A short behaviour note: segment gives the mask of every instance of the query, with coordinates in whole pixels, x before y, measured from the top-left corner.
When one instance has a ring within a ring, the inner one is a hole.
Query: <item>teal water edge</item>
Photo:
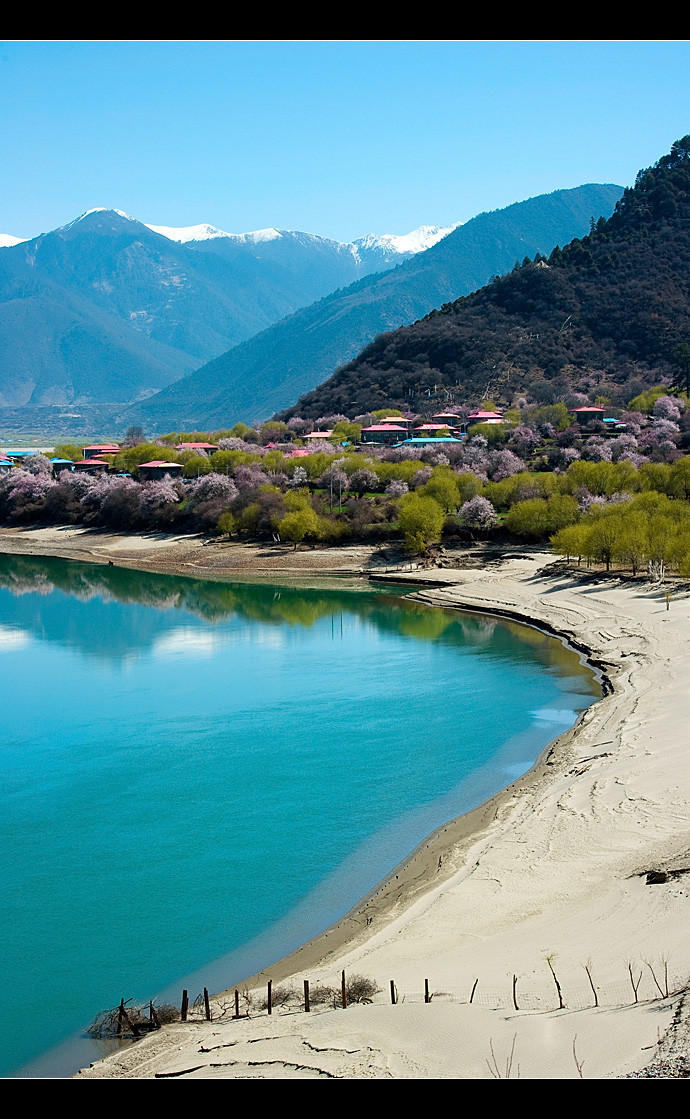
[[[0,645],[5,689],[0,801],[3,897],[1,937],[6,1028],[2,1040],[1,1075],[64,1075],[100,1054],[95,1048],[66,1059],[59,1071],[49,1063],[21,1069],[123,998],[145,999],[193,974],[201,986],[220,990],[281,956],[337,919],[438,825],[477,804],[530,767],[547,742],[566,729],[601,694],[593,675],[569,648],[535,630],[490,618],[425,607],[362,583],[341,590],[210,582],[55,560],[0,556]]]

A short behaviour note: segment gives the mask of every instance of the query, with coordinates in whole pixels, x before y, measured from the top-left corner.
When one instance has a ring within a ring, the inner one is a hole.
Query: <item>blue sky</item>
[[[3,41],[0,45],[0,135],[4,167],[0,182],[0,231],[28,237],[65,223],[94,206],[118,207],[147,223],[177,226],[207,221],[233,233],[271,226],[306,230],[345,241],[370,232],[406,232],[424,223],[444,225],[548,191],[594,181],[630,184],[639,168],[651,164],[690,129],[690,41]]]

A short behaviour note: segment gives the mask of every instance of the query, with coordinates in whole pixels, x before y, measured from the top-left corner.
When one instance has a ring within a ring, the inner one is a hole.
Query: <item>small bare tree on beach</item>
[[[634,966],[633,961],[628,961],[627,967],[634,996],[634,1003],[637,1004],[639,1000],[638,997],[638,992],[642,976],[642,969],[639,973],[636,980],[633,973]]]
[[[517,1035],[516,1033],[513,1038],[511,1048],[505,1060],[505,1065],[503,1071],[499,1066],[493,1045],[493,1039],[490,1037],[490,1044],[491,1060],[487,1059],[487,1063],[493,1079],[510,1079],[512,1075]],[[520,1078],[520,1067],[518,1063],[516,1070],[516,1078]]]
[[[654,983],[662,999],[669,997],[668,957],[662,956],[660,965],[663,969],[663,987],[659,982],[653,966],[650,961],[645,959],[643,962],[650,970]]]
[[[593,993],[594,1001],[594,1006],[598,1008],[598,993],[593,980],[591,968],[592,968],[591,961],[589,961],[583,965],[587,975],[589,983]]]
[[[555,958],[555,953],[552,953],[545,957],[548,966],[552,976],[557,991],[559,1002],[559,1009],[564,1009],[564,1006],[561,987],[554,969],[553,962]]]

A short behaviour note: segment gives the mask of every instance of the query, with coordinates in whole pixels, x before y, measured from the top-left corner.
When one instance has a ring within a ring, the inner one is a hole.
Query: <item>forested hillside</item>
[[[301,398],[282,418],[295,414],[311,417],[340,412],[364,412],[385,406],[421,409],[425,397],[457,403],[478,401],[487,392],[506,403],[522,392],[545,403],[560,399],[572,390],[595,391],[622,405],[646,386],[666,376],[687,381],[690,354],[690,135],[677,142],[652,168],[640,171],[634,187],[626,190],[609,220],[600,219],[589,234],[515,267],[513,271],[471,295],[446,304],[410,326],[380,336],[319,388]]]

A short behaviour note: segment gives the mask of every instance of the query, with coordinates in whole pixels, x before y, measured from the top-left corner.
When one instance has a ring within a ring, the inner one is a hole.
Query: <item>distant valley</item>
[[[623,189],[612,185],[593,184],[540,196],[491,213],[481,214],[455,229],[437,243],[386,273],[369,276],[300,310],[128,411],[132,423],[141,423],[149,430],[188,430],[229,426],[241,418],[250,422],[286,408],[349,361],[380,334],[410,324],[446,302],[478,290],[496,274],[505,274],[518,261],[553,249],[587,233],[596,217],[610,215]],[[353,409],[356,393],[347,403],[348,413]]]

